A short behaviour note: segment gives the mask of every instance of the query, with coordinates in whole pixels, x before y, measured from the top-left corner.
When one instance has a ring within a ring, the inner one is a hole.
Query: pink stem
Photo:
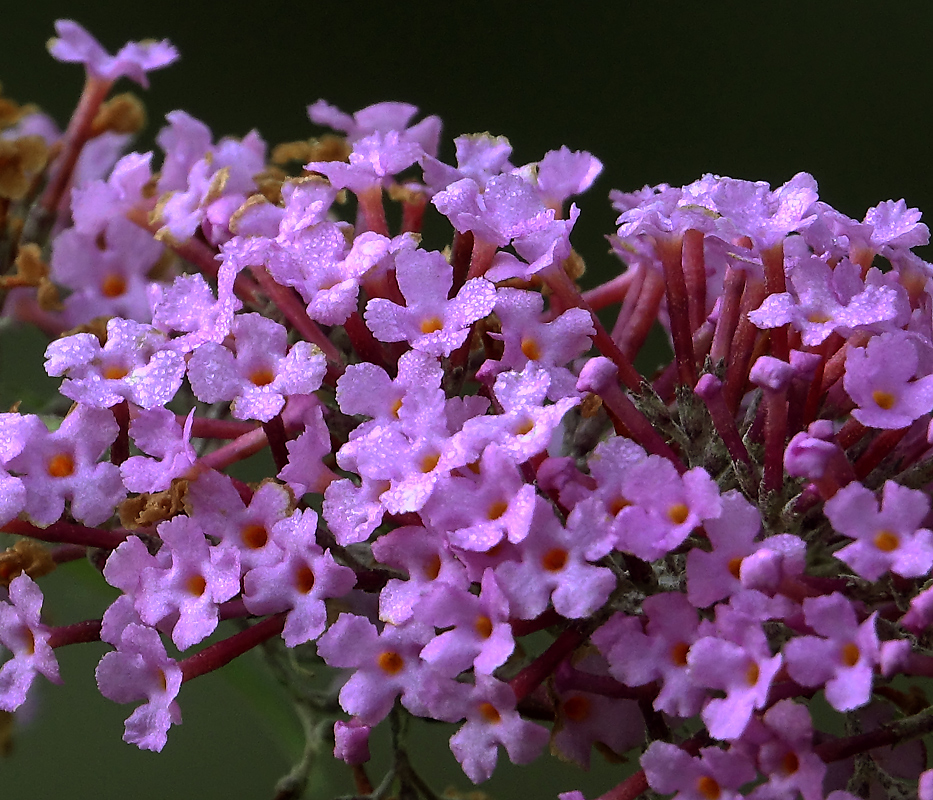
[[[357,234],[367,231],[372,231],[388,238],[389,234],[383,201],[383,193],[381,185],[377,184],[357,193],[360,215],[363,223]]]
[[[286,614],[284,612],[267,618],[228,638],[206,647],[196,654],[180,662],[179,665],[182,671],[182,681],[186,682],[192,679],[225,666],[229,662],[265,641],[281,633],[284,627]]]
[[[728,358],[732,343],[741,313],[741,301],[745,285],[745,275],[743,271],[730,266],[727,269],[724,281],[723,295],[720,310],[710,354],[711,360],[715,363]]]
[[[784,268],[783,240],[778,243],[762,251],[762,260],[764,269],[765,287],[767,295],[786,293],[786,282]],[[771,355],[780,360],[787,362],[789,358],[788,327],[784,325],[771,330]]]
[[[632,392],[640,391],[642,378],[628,358],[610,336],[596,315],[583,299],[576,287],[561,266],[553,264],[540,272],[540,276],[564,305],[568,308],[579,307],[589,312],[596,333],[591,337],[599,351],[615,364],[624,383]]]
[[[656,242],[656,251],[663,265],[670,327],[680,383],[686,386],[694,386],[697,380],[695,359],[693,350],[690,326],[690,312],[682,260],[683,239],[678,238],[660,239]]]
[[[696,332],[706,318],[706,271],[704,251],[704,245],[705,237],[702,231],[690,229],[684,233],[683,240],[682,262],[689,306],[690,332]]]
[[[4,532],[25,536],[47,542],[71,544],[112,550],[119,546],[130,534],[122,529],[110,530],[88,527],[82,525],[60,521],[55,522],[45,527],[39,527],[25,521],[13,518],[1,527]]]
[[[318,346],[328,360],[336,364],[343,363],[338,350],[321,329],[319,325],[308,316],[305,306],[300,300],[295,291],[276,282],[264,266],[251,266],[250,271],[261,289],[277,307],[292,326],[305,340]]]
[[[727,407],[722,391],[722,382],[709,373],[701,377],[695,389],[696,394],[704,401],[710,413],[714,426],[722,439],[733,461],[744,463],[748,467],[752,467],[752,461],[740,434],[734,417]]]
[[[49,646],[54,649],[62,646],[81,643],[86,643],[100,640],[101,620],[87,620],[70,625],[53,627],[48,640]]]
[[[552,674],[559,664],[581,644],[585,641],[586,637],[575,627],[569,627],[563,631],[553,643],[539,656],[530,664],[520,671],[509,683],[514,692],[517,701],[524,699],[548,677]]]

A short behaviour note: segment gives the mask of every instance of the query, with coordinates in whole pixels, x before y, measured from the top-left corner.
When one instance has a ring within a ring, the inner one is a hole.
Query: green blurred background
[[[511,138],[515,164],[537,159],[559,145],[593,151],[607,166],[593,190],[577,202],[584,211],[573,237],[594,276],[617,269],[603,237],[612,231],[614,215],[605,198],[609,188],[632,190],[649,183],[688,183],[706,172],[780,184],[802,169],[820,182],[821,198],[855,218],[880,200],[905,198],[910,205],[933,210],[927,111],[933,77],[929,45],[933,6],[927,2],[505,3],[380,2],[319,4],[286,0],[199,2],[188,5],[35,1],[5,6],[0,15],[0,78],[9,97],[38,103],[64,124],[81,87],[82,69],[54,62],[43,49],[57,17],[70,17],[82,23],[113,51],[128,39],[169,37],[183,53],[179,63],[152,76],[152,89],[144,95],[151,121],[139,147],[147,149],[166,112],[179,107],[208,122],[216,134],[242,135],[255,126],[270,143],[310,136],[305,106],[321,97],[350,112],[380,100],[406,100],[445,120],[444,158],[453,157],[449,139],[462,132],[488,131]],[[91,672],[104,647],[84,646],[61,656],[65,687],[42,685],[28,716],[17,728],[14,755],[0,761],[0,792],[3,798],[266,798],[296,752],[298,728],[281,696],[271,689],[256,659],[185,685],[180,698],[185,724],[172,730],[163,754],[141,753],[120,741],[123,719],[130,711],[96,695]],[[592,797],[614,785],[612,770],[582,777],[557,763],[506,772],[504,753],[495,779],[482,787],[497,797],[555,795],[580,786]],[[108,598],[84,566],[72,565],[47,579],[50,618],[60,625],[100,614]],[[25,348],[19,335],[0,334],[0,403],[41,389],[40,340]],[[439,785],[470,786],[445,748],[450,729],[433,728],[421,740]],[[310,796],[327,797],[351,790],[345,771],[331,772]]]

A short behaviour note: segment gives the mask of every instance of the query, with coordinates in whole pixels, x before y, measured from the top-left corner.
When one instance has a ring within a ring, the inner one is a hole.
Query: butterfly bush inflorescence
[[[0,710],[19,709],[37,675],[60,683],[55,648],[99,639],[111,645],[95,672],[103,696],[137,706],[126,721],[124,740],[158,752],[181,717],[180,686],[260,645],[297,686],[304,673],[284,649],[341,678],[317,705],[337,757],[352,766],[360,795],[376,795],[366,771],[371,729],[391,724],[396,758],[385,785],[433,798],[404,751],[403,722],[410,715],[458,724],[449,747],[473,783],[490,778],[502,749],[518,765],[552,754],[588,769],[593,748],[639,759],[641,769],[604,795],[619,800],[653,790],[683,798],[850,799],[873,788],[933,799],[933,772],[922,772],[922,738],[933,726],[922,686],[892,682],[933,674],[933,541],[929,489],[933,481],[933,267],[911,250],[929,242],[928,229],[903,201],[879,203],[856,222],[819,200],[815,179],[802,172],[780,187],[708,175],[681,189],[665,185],[610,195],[619,216],[611,247],[626,269],[597,287],[581,291],[582,260],[569,243],[579,211],[570,199],[588,189],[603,168],[595,156],[561,147],[532,164],[514,166],[508,140],[483,133],[457,137],[455,166],[438,160],[441,121],[401,102],[377,103],[350,116],[321,100],[307,108],[311,121],[340,133],[269,149],[258,133],[216,140],[204,122],[174,110],[156,139],[161,153],[125,153],[141,118],[138,100],[109,92],[121,76],[140,83],[178,57],[169,42],[129,43],[112,57],[78,24],[60,20],[50,53],[86,67],[85,91],[65,132],[40,111],[0,98],[0,285],[4,316],[47,333],[46,371],[63,381],[48,414],[0,413],[0,526],[15,540],[0,558]],[[50,627],[42,621],[41,575],[85,557],[121,595],[97,619]],[[668,334],[674,359],[654,375],[643,377],[632,365],[655,325]],[[813,725],[810,700],[819,690],[851,735],[834,735]],[[275,466],[260,481],[238,481],[229,469],[265,449]],[[442,251],[420,240],[425,214],[445,216],[453,230]],[[884,745],[902,758],[864,757]]]

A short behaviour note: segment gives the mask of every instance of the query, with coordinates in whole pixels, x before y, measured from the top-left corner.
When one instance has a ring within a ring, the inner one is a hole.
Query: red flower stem
[[[118,466],[126,461],[129,456],[129,437],[128,430],[130,419],[130,414],[128,404],[126,399],[112,407],[111,409],[118,424],[118,433],[115,441],[111,444],[110,451],[110,459],[112,463]]]
[[[765,288],[768,295],[786,293],[786,282],[784,270],[784,258],[783,243],[782,241],[762,251],[762,259],[764,270]],[[785,324],[771,330],[771,355],[785,362],[789,360],[788,328]]]
[[[595,312],[615,303],[622,303],[635,284],[634,278],[635,274],[631,269],[592,289],[585,291],[580,294],[586,302]]]
[[[872,731],[823,743],[814,748],[814,752],[826,763],[834,762],[881,747],[903,743],[911,739],[922,737],[933,731],[933,712],[928,708],[920,713],[885,724]]]
[[[602,400],[604,405],[613,417],[613,424],[619,434],[635,440],[650,453],[669,459],[680,475],[688,470],[681,460],[664,440],[659,433],[622,390],[615,379],[615,375],[610,375],[608,370],[602,371],[594,370],[589,381],[578,381],[577,388],[581,390],[596,393]]]
[[[597,800],[634,800],[649,788],[645,774],[643,770],[639,770],[614,788],[600,796]]]
[[[682,260],[683,270],[689,306],[689,320],[691,332],[696,332],[706,318],[706,271],[704,251],[704,245],[705,237],[702,231],[690,229],[684,233],[683,240]]]
[[[58,521],[46,527],[39,527],[19,519],[13,519],[4,524],[1,529],[5,532],[30,537],[42,541],[78,545],[112,550],[119,546],[130,534],[122,529],[110,530],[89,527],[62,521]]]
[[[225,666],[229,662],[265,641],[281,633],[284,627],[286,614],[284,612],[267,618],[232,636],[208,646],[196,654],[180,662],[179,666],[182,671],[182,683],[192,679]]]
[[[765,296],[765,285],[758,280],[746,284],[742,299],[741,312],[729,356],[724,391],[727,404],[732,411],[736,412],[745,393],[751,358],[759,332],[757,327],[748,319],[748,314],[759,307]]]
[[[821,356],[821,360],[817,365],[810,383],[800,426],[801,431],[817,418],[822,394],[822,386],[828,359],[832,353],[838,350],[841,345],[841,337],[834,333],[822,343],[817,351]]]
[[[681,237],[666,239],[658,239],[654,247],[663,267],[670,328],[679,380],[682,385],[693,387],[697,380],[695,359],[693,350],[690,325],[690,311],[682,259],[683,242]]]
[[[286,446],[287,437],[284,423],[281,414],[277,414],[270,421],[262,423],[262,427],[268,441],[275,465],[279,472],[288,465],[288,454]]]
[[[657,315],[664,296],[664,282],[659,272],[653,268],[644,266],[639,269],[643,276],[640,288],[637,292],[630,292],[623,304],[620,319],[614,327],[613,339],[629,359],[633,360],[640,351],[657,319]],[[633,302],[629,304],[629,296]]]
[[[453,271],[452,293],[456,294],[467,280],[474,243],[474,236],[470,230],[463,233],[455,232],[452,244],[450,261]]]
[[[199,438],[233,439],[257,429],[257,423],[234,420],[226,420],[201,417],[194,417],[192,422],[191,437]],[[188,415],[175,415],[177,423],[183,427]]]
[[[389,233],[383,201],[383,193],[381,185],[377,184],[356,194],[358,201],[358,220],[361,224],[357,226],[357,235],[366,231],[371,231],[388,237]]]
[[[905,427],[901,429],[889,430],[880,433],[870,444],[867,450],[854,464],[855,475],[858,480],[863,480],[889,455],[905,436],[910,428]]]
[[[190,263],[203,273],[215,279],[218,277],[219,263],[216,259],[217,253],[207,245],[193,238],[185,242],[176,242],[168,238],[160,241],[182,258]],[[235,277],[233,287],[235,294],[246,303],[257,308],[262,306],[258,299],[259,287],[251,278],[241,272]],[[150,221],[149,213],[143,208],[135,207],[126,212],[126,218],[138,226],[146,230],[156,238],[161,226]]]
[[[87,555],[87,547],[73,544],[61,544],[49,549],[49,553],[55,564],[62,564],[77,560],[84,559]]]
[[[262,291],[276,306],[291,325],[305,340],[318,346],[330,362],[342,364],[341,354],[315,321],[309,317],[305,307],[293,289],[283,286],[276,282],[264,266],[250,266],[250,271]]]
[[[565,618],[561,616],[552,608],[549,608],[533,620],[527,620],[517,619],[509,621],[514,636],[519,637],[527,635],[544,629],[560,623],[564,622]]]
[[[730,265],[726,271],[722,296],[716,328],[710,353],[710,357],[714,364],[729,357],[730,350],[741,312],[741,300],[743,295],[746,279],[745,272]]]
[[[598,350],[615,364],[622,380],[631,391],[636,392],[641,388],[642,378],[628,358],[611,337],[593,311],[586,303],[571,279],[559,264],[553,264],[538,273],[555,295],[566,308],[577,307],[589,312],[595,332],[591,337]]]
[[[349,318],[344,322],[344,327],[357,354],[364,360],[389,370],[389,361],[383,348],[366,325],[358,311],[351,314]]]
[[[84,146],[91,137],[94,119],[112,85],[112,81],[101,79],[87,73],[83,90],[63,137],[60,153],[53,163],[50,178],[24,227],[23,241],[34,241],[43,236],[52,223],[70,183],[77,160]]]
[[[548,648],[530,664],[520,671],[509,683],[515,695],[517,702],[525,698],[547,678],[568,655],[586,640],[586,636],[577,628],[572,626],[564,630]]]
[[[473,241],[473,245],[467,277],[467,279],[481,277],[486,273],[490,266],[497,250],[497,246],[474,235]]]
[[[427,197],[422,191],[416,192],[408,192],[402,206],[402,232],[420,233],[422,228],[423,219],[428,201]]]
[[[857,443],[867,434],[869,429],[853,418],[849,418],[836,435],[836,443],[845,451]]]
[[[567,667],[566,678],[568,687],[572,689],[615,699],[634,699],[647,698],[652,699],[657,696],[658,688],[656,684],[649,684],[637,687],[630,687],[619,682],[607,675],[597,675],[578,670],[572,667]]]
[[[772,390],[764,387],[764,404],[766,409],[765,430],[765,447],[764,480],[765,490],[776,492],[780,490],[784,480],[783,460],[787,428],[787,413],[786,390]]]
[[[704,402],[709,412],[715,427],[733,460],[744,463],[748,468],[752,466],[751,458],[739,432],[735,419],[727,407],[722,391],[722,382],[713,376],[708,374],[701,377],[694,391]]]
[[[631,358],[631,354],[624,345],[626,338],[626,331],[631,324],[631,320],[636,308],[648,275],[652,271],[640,264],[626,270],[619,278],[629,277],[629,281],[624,295],[621,299],[621,305],[611,332],[613,338]],[[589,292],[583,292],[582,296],[589,302]]]
[[[842,378],[845,370],[845,363],[848,349],[854,347],[864,347],[870,337],[868,333],[857,331],[851,335],[835,353],[827,359],[820,391],[820,395],[825,395],[834,384]]]
[[[52,627],[48,642],[49,646],[54,649],[62,646],[81,643],[86,643],[100,640],[101,626],[101,619],[87,620],[70,625]]]

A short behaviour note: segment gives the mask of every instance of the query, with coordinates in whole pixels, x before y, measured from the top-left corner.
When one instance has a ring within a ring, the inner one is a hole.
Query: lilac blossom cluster
[[[619,225],[610,245],[627,268],[595,289],[579,289],[583,263],[568,239],[580,211],[569,200],[588,189],[602,169],[595,156],[561,147],[532,164],[514,166],[508,140],[483,133],[457,137],[455,166],[438,159],[441,122],[404,103],[380,103],[350,116],[320,100],[308,108],[310,120],[340,133],[268,149],[258,133],[216,141],[206,124],[176,110],[156,138],[162,154],[123,153],[139,102],[107,95],[120,76],[139,82],[177,57],[169,42],[130,43],[112,57],[77,23],[62,21],[49,51],[86,67],[85,91],[65,132],[36,110],[0,98],[0,242],[6,315],[38,326],[50,336],[44,366],[72,406],[56,419],[12,410],[0,416],[0,524],[18,539],[0,558],[0,641],[9,653],[0,670],[0,710],[19,709],[37,675],[60,682],[55,648],[99,638],[112,646],[95,673],[104,697],[137,706],[126,721],[125,741],[158,751],[181,718],[180,685],[276,639],[342,677],[334,697],[322,700],[336,756],[351,766],[359,795],[385,796],[366,775],[370,731],[389,717],[397,734],[404,714],[459,724],[449,747],[473,783],[490,778],[502,750],[518,765],[551,753],[588,769],[592,751],[639,758],[641,769],[602,796],[622,800],[651,789],[683,799],[842,800],[881,791],[933,798],[921,737],[933,728],[924,688],[892,681],[933,674],[933,539],[929,490],[933,477],[933,267],[911,250],[929,241],[928,229],[903,201],[881,203],[856,222],[819,200],[814,178],[801,173],[780,187],[709,175],[681,189],[664,185],[611,195]],[[87,557],[121,596],[99,618],[56,627],[42,623],[39,578],[60,563]],[[668,334],[674,360],[648,380],[632,364],[656,324]],[[431,798],[399,734],[388,783]],[[454,231],[444,250],[427,249],[419,232],[426,212],[446,217]],[[275,466],[260,482],[240,482],[228,468],[265,449]],[[814,726],[810,700],[819,691],[846,728],[841,736]],[[237,632],[206,644],[222,620],[235,620]],[[396,231],[387,222],[387,201],[401,209]]]

